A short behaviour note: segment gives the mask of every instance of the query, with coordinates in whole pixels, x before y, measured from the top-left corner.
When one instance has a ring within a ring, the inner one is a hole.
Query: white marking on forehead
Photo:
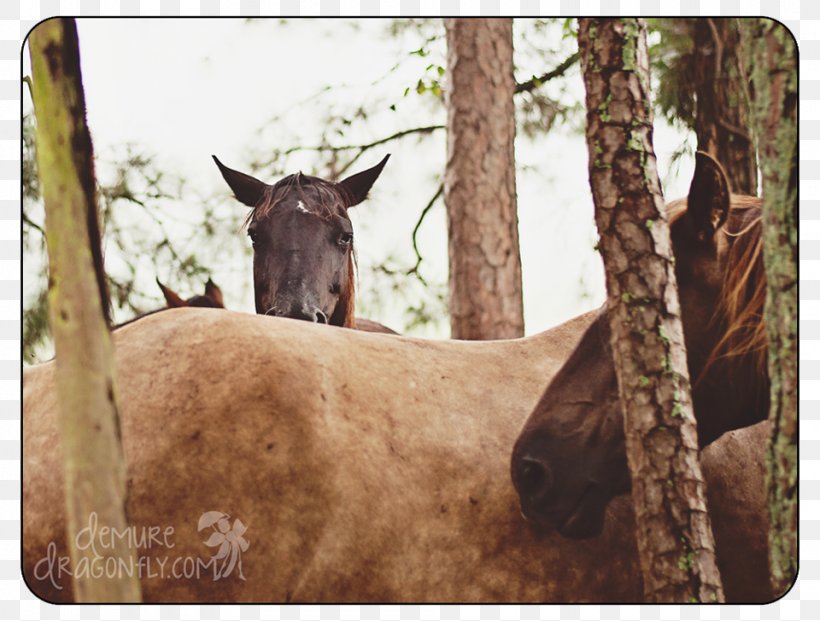
[[[298,200],[296,208],[300,211],[306,213],[311,213],[304,205],[302,201]]]

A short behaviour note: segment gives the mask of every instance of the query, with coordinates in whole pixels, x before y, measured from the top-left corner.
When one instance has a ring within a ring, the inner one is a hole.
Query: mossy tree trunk
[[[772,428],[768,474],[770,521],[770,557],[775,589],[783,593],[795,579],[797,568],[797,386],[797,332],[798,310],[797,285],[797,188],[798,178],[797,109],[798,95],[796,43],[785,26],[769,19],[758,19],[749,24],[748,43],[756,62],[753,77],[755,96],[755,116],[763,187],[763,249],[767,280],[765,319],[769,341],[770,413]]]
[[[514,152],[515,125],[512,32],[512,20],[507,18],[479,19],[457,19],[445,19],[448,50],[447,55],[449,86],[446,95],[448,115],[447,159],[444,192],[448,223],[449,269],[449,307],[452,339],[495,339],[522,337],[524,330],[521,264],[519,247]]]
[[[692,405],[669,229],[653,151],[646,26],[643,20],[625,19],[580,19],[578,38],[586,96],[590,181],[606,274],[611,342],[625,424],[626,446],[636,513],[638,547],[646,599],[654,602],[723,601],[723,596],[706,505],[705,486],[699,463],[696,425]]]
[[[67,537],[74,574],[73,585],[76,602],[140,602],[140,586],[136,571],[104,571],[102,577],[94,577],[96,570],[107,567],[110,559],[136,570],[135,554],[118,539],[113,543],[101,535],[103,526],[123,532],[127,526],[125,514],[126,474],[121,444],[114,383],[112,346],[106,318],[108,305],[100,247],[91,138],[86,124],[76,25],[72,19],[51,19],[36,26],[29,39],[32,68],[38,166],[46,213],[46,232],[49,261],[49,311],[56,352],[56,378],[67,514]],[[92,546],[84,538],[79,546],[76,535],[93,521],[98,525]],[[76,573],[82,562],[94,571]]]
[[[733,192],[755,196],[757,192],[757,166],[754,142],[750,130],[750,117],[747,66],[751,58],[742,45],[738,20],[734,18],[707,18],[693,18],[692,24],[694,47],[693,57],[696,100],[695,121],[698,149],[709,154],[722,165],[728,177]]]

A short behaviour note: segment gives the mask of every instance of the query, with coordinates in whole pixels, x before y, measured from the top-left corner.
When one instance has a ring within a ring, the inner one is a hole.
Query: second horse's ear
[[[188,306],[187,302],[184,300],[175,292],[161,283],[157,277],[156,281],[162,292],[167,304],[167,308],[175,308]]]
[[[222,164],[216,156],[212,155],[213,159],[220,171],[223,177],[234,193],[237,200],[250,207],[255,207],[261,198],[267,186],[268,185],[247,174],[232,169]]]
[[[717,161],[705,152],[697,151],[696,156],[695,171],[691,184],[687,201],[687,211],[696,236],[699,241],[711,240],[713,235],[725,222],[728,215],[731,197],[728,180],[722,167]]]
[[[213,300],[220,308],[224,308],[223,295],[220,288],[209,278],[205,286],[205,295]]]
[[[377,165],[371,168],[353,175],[338,183],[345,189],[349,197],[348,207],[354,206],[364,201],[367,197],[368,193],[380,174],[391,154],[387,154]]]

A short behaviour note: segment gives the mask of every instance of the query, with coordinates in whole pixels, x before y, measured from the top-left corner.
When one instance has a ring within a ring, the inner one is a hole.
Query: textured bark
[[[103,577],[93,577],[107,562],[124,563],[126,567],[136,568],[134,553],[118,539],[113,542],[103,539],[100,531],[105,526],[123,532],[127,525],[124,511],[125,467],[121,448],[112,364],[113,354],[106,318],[107,297],[101,295],[102,272],[91,141],[86,123],[76,27],[72,19],[51,19],[36,26],[29,38],[32,66],[38,163],[46,214],[46,230],[50,275],[49,311],[56,352],[57,394],[60,406],[59,426],[64,457],[67,531],[72,567],[75,572],[87,562],[88,571],[81,571],[73,583],[76,602],[138,602],[141,594],[137,574],[124,571],[103,572]],[[78,542],[78,532],[88,528],[95,515],[99,528],[91,546],[87,532]]]
[[[706,505],[705,485],[701,474],[670,236],[652,143],[652,122],[648,91],[649,77],[645,22],[634,19],[580,19],[578,36],[586,95],[590,179],[603,258],[606,269],[611,342],[625,424],[626,445],[636,514],[638,545],[646,599],[654,602],[723,601],[723,596]]]
[[[444,192],[448,221],[449,268],[449,306],[451,321],[451,337],[459,339],[492,339],[521,337],[524,331],[520,254],[519,249],[514,157],[515,122],[513,98],[515,87],[512,59],[512,21],[508,19],[449,19],[445,21],[447,37],[449,87],[447,91],[448,128],[447,157]]]
[[[748,79],[746,65],[750,58],[744,51],[741,42],[738,20],[734,18],[694,18],[692,22],[694,46],[694,74],[696,99],[695,126],[699,150],[709,153],[722,165],[728,176],[732,192],[756,196],[757,192],[757,167],[754,143],[749,131],[750,121]]]
[[[770,414],[772,438],[768,468],[769,504],[771,526],[770,557],[774,587],[779,592],[785,592],[795,579],[797,570],[797,342],[798,301],[797,296],[797,160],[797,104],[796,45],[792,36],[783,25],[768,19],[760,19],[750,23],[749,44],[756,61],[753,77],[755,92],[755,114],[762,174],[763,198],[763,249],[767,280],[765,319],[769,342]]]

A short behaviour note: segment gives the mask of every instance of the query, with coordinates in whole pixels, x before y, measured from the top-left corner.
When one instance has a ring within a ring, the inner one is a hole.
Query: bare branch
[[[565,74],[580,58],[580,54],[576,51],[564,61],[552,70],[545,73],[538,77],[534,77],[527,81],[516,84],[514,91],[515,95],[522,92],[529,92],[539,87],[545,82]]]
[[[45,238],[45,232],[42,226],[35,222],[23,211],[22,214],[22,219],[24,223],[30,226],[36,230]]]
[[[412,243],[416,258],[416,262],[413,268],[406,271],[407,275],[414,275],[426,286],[426,282],[419,272],[419,268],[423,258],[418,248],[417,239],[418,232],[425,218],[438,199],[443,195],[444,186],[442,181],[439,185],[437,190],[422,211],[412,232]]]

